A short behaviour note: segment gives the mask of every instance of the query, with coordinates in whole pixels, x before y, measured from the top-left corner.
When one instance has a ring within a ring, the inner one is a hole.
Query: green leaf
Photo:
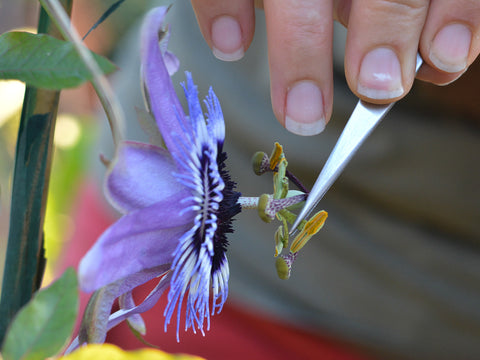
[[[63,276],[46,289],[40,290],[28,304],[19,311],[12,324],[6,336],[2,353],[4,360],[27,359],[31,360],[42,359],[58,354],[68,342],[74,326],[78,308],[77,278],[74,270],[70,268],[66,270]]]
[[[8,32],[0,36],[0,79],[16,79],[25,82],[29,85],[40,88],[56,90],[64,88],[75,87],[92,78],[90,73],[79,57],[72,43],[54,38],[45,34],[33,34],[25,32]],[[92,53],[100,68],[105,73],[110,73],[116,69],[115,65],[105,58],[97,54]]]

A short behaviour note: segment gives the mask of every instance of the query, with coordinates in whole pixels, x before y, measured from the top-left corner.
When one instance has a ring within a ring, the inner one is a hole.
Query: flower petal
[[[148,13],[143,24],[141,37],[142,49],[142,74],[147,93],[149,107],[155,118],[166,145],[170,152],[174,154],[178,151],[178,147],[188,143],[185,132],[189,129],[184,112],[179,101],[175,91],[167,69],[162,51],[166,46],[163,44],[159,45],[159,41],[167,41],[166,33],[162,31],[163,23],[168,7],[160,7],[152,10]],[[171,53],[166,57],[170,68],[172,62]]]
[[[123,142],[119,150],[117,157],[107,177],[105,187],[105,192],[110,201],[117,209],[123,213],[152,205],[183,191],[183,197],[187,197],[188,193],[184,186],[179,183],[172,173],[176,170],[176,166],[170,154],[164,149],[151,145],[133,142]]]
[[[144,321],[140,314],[134,314],[128,318],[127,321],[132,328],[136,331],[142,335],[146,335],[146,326]],[[118,301],[120,309],[129,310],[136,307],[133,297],[132,290],[119,297]]]
[[[161,34],[163,35],[163,36],[159,44],[161,52],[163,55],[163,59],[168,72],[171,77],[173,75],[178,71],[180,63],[179,60],[173,53],[168,51],[167,48],[168,42],[170,37],[170,33],[169,29]]]
[[[223,114],[219,101],[212,88],[210,88],[208,95],[204,101],[208,111],[207,122],[208,131],[214,139],[216,139],[218,146],[218,152],[219,154],[222,150],[225,137],[225,126]]]
[[[122,217],[118,221],[105,231],[81,261],[79,267],[79,278],[80,286],[84,291],[89,292],[142,270],[173,262],[172,254],[178,244],[178,240],[191,226],[194,213],[190,211],[183,213],[183,209],[189,204],[183,204],[183,199],[177,196],[172,196],[164,201],[128,214]]]
[[[196,128],[195,123],[205,124],[205,119],[203,115],[203,111],[198,97],[198,93],[197,86],[194,84],[191,73],[187,71],[185,74],[187,79],[186,83],[182,83],[182,88],[183,86],[185,96],[187,100],[189,113],[189,119],[192,124],[192,127],[195,129]],[[195,135],[199,135],[196,132]]]
[[[166,273],[169,270],[170,264],[166,264],[138,272],[108,285],[95,292],[90,299],[84,314],[79,332],[79,343],[82,344],[86,342],[91,343],[97,343],[104,342],[107,331],[112,327],[108,327],[108,321],[114,300],[123,294],[129,292],[136,287],[143,284],[152,279]]]
[[[162,277],[157,285],[143,301],[139,305],[127,310],[128,309],[122,309],[112,314],[109,318],[107,327],[107,331],[109,330],[124,320],[129,318],[136,314],[139,314],[147,311],[153,307],[157,303],[164,291],[170,284],[171,272],[169,272],[164,276]]]
[[[164,53],[164,57],[165,65],[170,76],[174,75],[177,71],[179,68],[180,64],[179,60],[173,53],[169,51],[165,51]]]

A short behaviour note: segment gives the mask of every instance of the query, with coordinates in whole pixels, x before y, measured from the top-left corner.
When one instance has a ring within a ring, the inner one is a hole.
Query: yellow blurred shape
[[[17,80],[0,80],[0,127],[9,119],[21,110],[20,109],[23,103],[24,94],[25,90],[25,84]],[[14,29],[11,31],[21,31],[25,32],[36,33],[36,29],[31,27],[23,27]]]
[[[15,80],[6,80],[4,81],[0,81],[0,127],[9,119],[16,114],[20,112],[21,107],[23,103],[24,94],[25,90],[25,84],[19,81]]]
[[[60,114],[57,118],[57,120],[54,137],[54,145],[59,148],[63,149],[67,149],[73,147],[77,144],[80,139],[81,133],[81,129],[80,125],[75,117],[70,115],[64,114]]]
[[[116,346],[109,344],[91,344],[77,350],[72,353],[60,358],[66,360],[100,359],[119,360],[201,360],[202,358],[196,356],[186,355],[170,354],[154,349],[144,349],[133,351],[125,351]]]

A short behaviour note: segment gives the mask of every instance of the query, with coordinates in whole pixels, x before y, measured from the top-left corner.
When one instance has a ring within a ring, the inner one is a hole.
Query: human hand
[[[472,0],[263,0],[255,3],[264,7],[267,27],[268,49],[270,71],[272,107],[277,118],[289,131],[301,135],[314,135],[321,132],[331,116],[333,100],[332,39],[334,18],[348,28],[348,32],[345,53],[345,75],[351,90],[361,99],[380,104],[390,103],[403,97],[411,88],[415,75],[415,57],[419,50],[425,62],[416,77],[440,85],[449,83],[461,76],[480,53],[480,0]],[[216,56],[222,60],[231,61],[241,58],[251,42],[254,33],[254,0],[191,0],[200,28],[204,37]]]

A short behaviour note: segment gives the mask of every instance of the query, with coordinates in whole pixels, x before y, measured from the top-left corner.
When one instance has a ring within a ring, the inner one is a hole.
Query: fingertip
[[[223,61],[235,61],[241,59],[251,43],[255,29],[255,17],[253,1],[234,1],[212,0],[192,0],[192,4],[200,29],[214,56]]]
[[[409,91],[413,83],[415,72],[416,55],[418,51],[419,38],[428,12],[428,0],[410,1],[359,0],[351,2],[351,8],[348,20],[348,32],[345,50],[345,73],[348,84],[352,91],[363,100],[378,104],[388,104],[401,98]],[[400,3],[405,6],[398,7]]]
[[[226,15],[221,15],[214,19],[212,23],[211,29],[212,51],[215,57],[224,61],[235,61],[241,59],[244,55],[244,50],[242,30],[240,24],[234,17]]]
[[[429,53],[429,58],[432,64],[439,70],[449,73],[457,73],[465,70],[468,64],[468,60],[472,39],[472,32],[468,27],[460,23],[453,23],[445,26],[437,32],[432,42]]]
[[[420,41],[420,49],[426,63],[419,72],[417,78],[438,85],[446,85],[458,79],[474,62],[480,51],[480,3],[476,0],[458,0],[453,2],[448,0],[439,0],[431,2],[427,19],[423,29]]]
[[[445,86],[450,84],[455,81],[463,75],[468,69],[468,67],[461,71],[456,73],[450,73],[439,71],[435,68],[425,63],[420,69],[416,77],[419,80],[434,84],[440,86]]]
[[[369,99],[376,100],[387,100],[396,98],[402,95],[404,92],[402,81],[402,71],[399,59],[392,49],[385,47],[379,47],[372,50],[365,55],[361,63],[356,86],[357,93]]]
[[[305,80],[295,83],[288,91],[286,99],[285,116],[285,128],[292,133],[303,136],[310,136],[319,134],[324,130],[326,123],[323,97],[320,88],[312,81]]]

